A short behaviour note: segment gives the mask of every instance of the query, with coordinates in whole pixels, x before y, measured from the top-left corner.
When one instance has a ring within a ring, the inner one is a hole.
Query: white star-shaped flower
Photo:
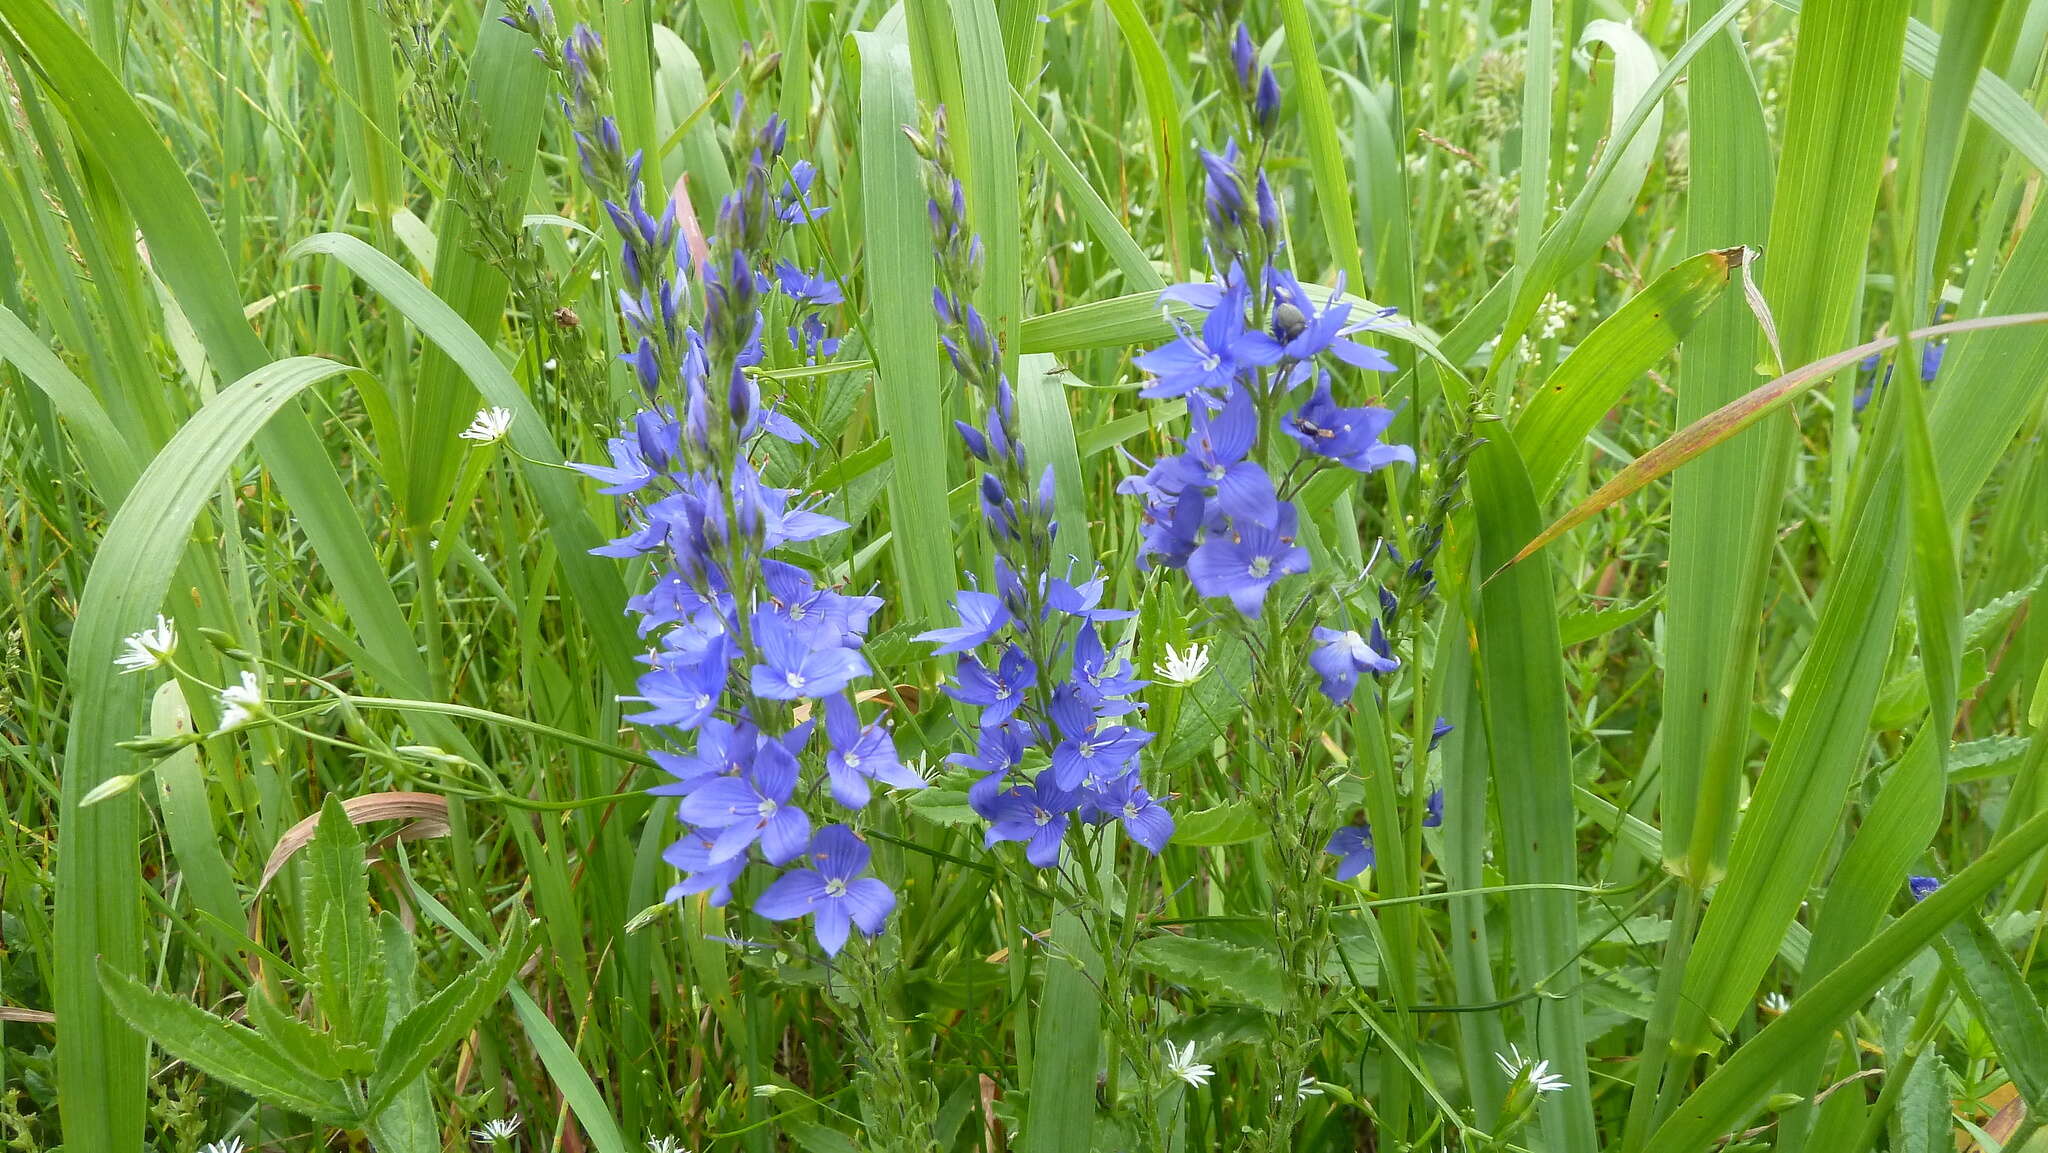
[[[494,1119],[487,1121],[480,1127],[472,1131],[471,1136],[477,1143],[492,1143],[511,1140],[520,1130],[522,1125],[522,1119],[516,1114],[500,1119]]]
[[[216,735],[238,729],[264,716],[267,711],[262,693],[262,684],[255,673],[244,671],[240,677],[240,683],[223,689],[219,694],[220,720]]]
[[[1185,651],[1178,651],[1170,644],[1166,645],[1164,659],[1155,664],[1155,677],[1162,682],[1182,687],[1189,687],[1201,679],[1210,666],[1210,654],[1207,646],[1191,642]]]
[[[209,1143],[201,1148],[200,1153],[244,1153],[245,1145],[239,1137],[228,1137]]]
[[[114,660],[123,673],[131,673],[163,666],[175,651],[178,641],[175,625],[162,614],[157,614],[155,627],[144,629],[124,638],[122,650]]]
[[[1168,1073],[1194,1088],[1204,1087],[1214,1073],[1213,1067],[1197,1061],[1193,1042],[1178,1051],[1170,1041],[1164,1043]]]
[[[1495,1053],[1496,1059],[1503,1071],[1513,1080],[1524,1080],[1539,1094],[1561,1091],[1570,1087],[1563,1077],[1549,1072],[1548,1060],[1531,1060],[1523,1056],[1515,1045],[1511,1044],[1507,1054]]]
[[[490,407],[479,411],[469,426],[459,434],[460,438],[482,445],[492,444],[506,438],[515,415],[508,407]]]

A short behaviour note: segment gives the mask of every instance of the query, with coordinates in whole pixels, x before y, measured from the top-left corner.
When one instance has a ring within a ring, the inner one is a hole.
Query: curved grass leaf
[[[1584,439],[1642,374],[1668,356],[1708,308],[1721,298],[1732,273],[1749,259],[1748,249],[1737,247],[1698,254],[1673,266],[1596,327],[1533,394],[1514,422],[1517,443],[1527,459],[1531,482],[1540,498],[1554,494]]]
[[[597,653],[607,661],[614,685],[631,685],[639,670],[631,658],[639,644],[626,625],[624,588],[615,565],[588,552],[604,542],[580,498],[578,479],[561,468],[564,458],[543,416],[482,337],[452,307],[387,256],[355,237],[329,231],[301,240],[285,253],[286,262],[312,255],[332,256],[414,325],[418,331],[466,375],[488,404],[508,408],[515,414],[507,437],[522,458],[522,466],[557,544],[566,585],[576,599]],[[463,445],[451,434],[446,438],[450,446]]]
[[[113,660],[122,637],[146,627],[161,607],[191,527],[218,487],[220,477],[269,420],[307,388],[354,369],[325,359],[295,358],[278,361],[237,381],[202,407],[147,468],[112,521],[93,561],[73,629],[67,675],[75,700],[65,752],[59,835],[57,949],[71,958],[99,957],[116,974],[141,969],[139,808],[129,796],[82,808],[82,799],[108,778],[135,770],[135,756],[118,746],[134,734],[142,717],[144,685],[117,673]],[[126,1132],[140,1142],[145,1069],[141,1039],[115,1018],[93,973],[76,965],[56,969],[56,1005],[61,1024],[60,1097],[68,1143],[113,1148]]]

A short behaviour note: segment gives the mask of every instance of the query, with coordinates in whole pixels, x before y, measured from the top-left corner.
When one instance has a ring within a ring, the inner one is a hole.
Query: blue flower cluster
[[[1140,782],[1138,755],[1155,734],[1125,720],[1141,707],[1130,696],[1144,686],[1117,645],[1105,640],[1103,625],[1135,614],[1102,607],[1103,577],[1076,582],[1053,574],[1055,490],[1050,464],[1033,476],[1027,448],[1018,434],[1015,398],[995,340],[972,301],[981,271],[981,245],[967,227],[964,194],[953,172],[942,109],[927,135],[911,137],[924,161],[936,262],[935,300],[943,344],[966,390],[984,405],[982,426],[957,421],[958,435],[982,469],[977,491],[995,549],[993,594],[974,587],[955,594],[957,625],[930,630],[916,639],[937,644],[935,655],[958,655],[955,676],[946,693],[977,711],[976,750],[948,758],[983,775],[969,790],[970,805],[987,821],[986,843],[1021,842],[1032,865],[1056,867],[1067,830],[1077,820],[1098,824],[1119,820],[1132,840],[1157,854],[1172,836],[1173,818]],[[1026,773],[1027,753],[1043,755],[1045,767]]]
[[[629,720],[654,731],[657,763],[673,780],[649,791],[676,800],[684,832],[663,857],[685,875],[668,897],[704,893],[721,906],[755,858],[779,868],[807,856],[811,866],[784,873],[757,900],[754,911],[774,921],[812,915],[819,944],[836,955],[852,927],[879,933],[895,902],[886,884],[863,876],[868,850],[843,823],[813,831],[810,815],[828,797],[846,811],[866,806],[874,783],[920,788],[924,781],[899,760],[885,723],[861,719],[852,686],[871,672],[861,647],[880,598],[840,593],[777,551],[848,527],[764,480],[753,459],[759,436],[804,439],[799,426],[762,399],[754,371],[765,359],[761,337],[770,307],[779,307],[796,354],[828,356],[835,347],[817,310],[841,302],[838,284],[786,261],[769,264],[787,227],[818,215],[807,201],[813,170],[799,163],[779,187],[770,177],[787,141],[784,123],[773,114],[753,133],[735,132],[748,145],[743,177],[722,204],[703,260],[678,244],[675,202],[655,219],[642,201],[641,153],[625,156],[614,119],[603,111],[603,45],[585,26],[557,45],[549,18],[532,7],[511,23],[534,34],[564,77],[581,166],[621,238],[620,310],[629,334],[627,361],[648,403],[609,444],[610,464],[575,466],[621,500],[634,527],[598,553],[654,562],[653,585],[627,605],[651,646]],[[802,771],[822,742],[824,774]],[[692,282],[702,293],[701,311],[692,310]]]
[[[1161,293],[1160,302],[1194,312],[1197,324],[1172,316],[1178,338],[1134,360],[1151,379],[1140,396],[1185,399],[1191,424],[1182,451],[1158,459],[1142,475],[1126,478],[1118,490],[1144,499],[1141,563],[1183,569],[1204,597],[1227,598],[1241,615],[1257,620],[1272,588],[1284,578],[1308,571],[1309,553],[1297,541],[1298,515],[1292,499],[1314,475],[1333,466],[1367,474],[1396,462],[1414,464],[1413,448],[1382,441],[1396,413],[1376,404],[1345,406],[1335,398],[1333,370],[1390,371],[1395,365],[1383,352],[1352,338],[1384,318],[1383,313],[1356,319],[1341,278],[1328,293],[1312,293],[1280,262],[1281,214],[1264,173],[1232,140],[1221,153],[1201,150],[1211,254],[1222,271],[1214,282],[1174,284]],[[1383,672],[1395,667],[1382,639],[1376,647],[1348,631],[1318,630],[1316,667],[1328,696],[1347,701],[1361,671]],[[1250,37],[1239,24],[1230,53],[1249,127],[1261,135],[1271,131],[1280,97],[1270,69],[1256,68]]]

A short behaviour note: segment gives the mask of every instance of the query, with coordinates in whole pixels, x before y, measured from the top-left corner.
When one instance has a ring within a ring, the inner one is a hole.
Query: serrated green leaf
[[[1138,967],[1210,995],[1244,1002],[1270,1012],[1280,1012],[1285,1008],[1287,999],[1280,958],[1269,950],[1251,948],[1211,939],[1163,935],[1145,939],[1136,946],[1132,957]]]
[[[342,1044],[374,1042],[382,1035],[386,992],[381,949],[370,910],[363,842],[337,794],[329,794],[313,837],[303,858],[306,923],[315,930],[315,946],[308,972],[313,981],[315,1001]]]
[[[1194,847],[1216,847],[1246,843],[1256,839],[1268,830],[1252,804],[1240,801],[1202,810],[1177,815],[1173,840],[1175,844]]]
[[[474,1028],[483,1015],[498,1001],[529,955],[525,924],[515,917],[498,952],[481,967],[469,969],[428,1000],[418,1005],[400,1019],[386,1040],[371,1086],[368,1112],[375,1115],[392,1102],[399,1093],[423,1073],[429,1065]]]
[[[284,1051],[249,1028],[222,1019],[177,996],[158,992],[103,962],[98,965],[99,979],[115,1011],[162,1049],[204,1073],[272,1105],[329,1125],[353,1128],[358,1120],[339,1084],[299,1067]]]
[[[1982,917],[1972,911],[1949,926],[1935,943],[1964,998],[1990,1038],[2005,1071],[2035,1116],[2048,1111],[2048,1018],[2021,971]]]
[[[266,1041],[275,1046],[308,1073],[323,1080],[338,1081],[349,1075],[367,1072],[373,1062],[370,1050],[361,1046],[345,1046],[328,1033],[316,1030],[296,1014],[278,1006],[263,990],[252,990],[244,1002],[246,1014],[253,1027]]]

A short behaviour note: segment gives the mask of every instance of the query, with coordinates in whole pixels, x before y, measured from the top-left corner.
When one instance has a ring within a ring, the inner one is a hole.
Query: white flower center
[[[826,881],[824,888],[826,896],[830,898],[839,898],[845,895],[847,888],[846,882],[838,878],[833,878]]]
[[[786,682],[791,689],[802,689],[805,685],[805,678],[800,672],[792,671],[785,675]]]
[[[1206,372],[1213,372],[1220,368],[1222,362],[1221,357],[1212,352],[1205,355],[1200,363]]]
[[[844,763],[850,768],[858,768],[861,762],[861,758],[859,754],[855,752],[847,752],[842,758]]]
[[[1033,814],[1034,821],[1037,825],[1042,827],[1048,824],[1052,819],[1052,814],[1043,808],[1035,808]]]
[[[1131,820],[1136,818],[1139,814],[1138,808],[1134,802],[1126,802],[1122,809],[1123,815],[1126,820]]]
[[[1261,556],[1253,559],[1249,567],[1250,575],[1256,578],[1264,578],[1270,573],[1272,565],[1271,558]]]

